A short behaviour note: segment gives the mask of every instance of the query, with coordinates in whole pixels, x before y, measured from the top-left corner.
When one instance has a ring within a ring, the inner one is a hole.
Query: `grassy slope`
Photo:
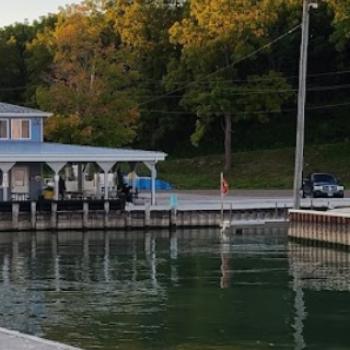
[[[273,188],[287,189],[292,188],[294,165],[294,149],[290,148],[284,149],[268,150],[233,153],[232,160],[233,167],[230,175],[227,177],[231,188],[250,188],[254,189]],[[211,155],[189,159],[170,159],[160,164],[159,169],[159,177],[170,182],[180,189],[203,189],[218,188],[219,174],[223,166],[223,157],[220,155]],[[320,145],[306,147],[305,156],[305,173],[316,171],[332,172],[336,175],[349,187],[350,183],[350,143],[344,144]]]

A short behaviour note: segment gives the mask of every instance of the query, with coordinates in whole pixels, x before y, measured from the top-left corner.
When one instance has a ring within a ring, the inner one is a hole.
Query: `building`
[[[0,201],[38,200],[43,190],[43,168],[45,164],[53,171],[54,185],[54,199],[59,199],[59,188],[60,174],[67,164],[96,164],[104,176],[104,181],[107,182],[109,174],[115,169],[116,163],[127,162],[132,164],[143,163],[150,171],[152,180],[151,197],[152,204],[155,204],[155,183],[157,175],[156,165],[158,161],[164,161],[166,153],[139,150],[123,149],[117,149],[98,147],[71,145],[44,142],[43,128],[45,119],[51,116],[51,114],[34,109],[4,103],[0,104]],[[104,196],[105,200],[109,198],[108,187]]]

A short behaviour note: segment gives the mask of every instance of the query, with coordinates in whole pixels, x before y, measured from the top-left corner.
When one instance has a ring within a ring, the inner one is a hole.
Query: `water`
[[[217,230],[165,232],[91,233],[40,233],[0,234],[0,325],[9,328],[78,346],[87,349],[125,349],[132,350],[147,349],[205,350],[258,349],[350,349],[350,337],[348,330],[350,322],[350,253],[331,249],[303,246],[288,242],[285,229],[270,229],[246,232],[221,242]]]

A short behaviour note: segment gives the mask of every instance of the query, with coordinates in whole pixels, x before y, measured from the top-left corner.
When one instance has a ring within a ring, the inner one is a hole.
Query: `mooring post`
[[[104,220],[104,228],[108,228],[109,220],[110,206],[110,202],[107,200],[105,200],[104,205],[104,213],[105,211]]]
[[[12,203],[12,227],[15,231],[16,230],[18,229],[19,217],[19,203]]]
[[[88,223],[89,207],[89,203],[84,201],[83,204],[83,227],[84,229],[88,228]]]
[[[31,203],[31,225],[32,229],[36,230],[36,209],[37,211],[36,203],[37,202],[33,201]]]
[[[146,228],[150,227],[151,223],[151,207],[150,203],[147,203],[145,206],[145,226]]]
[[[56,201],[52,201],[51,204],[51,229],[53,230],[57,229],[57,203]]]
[[[170,225],[172,228],[176,228],[177,224],[177,211],[176,207],[172,207],[170,213]]]

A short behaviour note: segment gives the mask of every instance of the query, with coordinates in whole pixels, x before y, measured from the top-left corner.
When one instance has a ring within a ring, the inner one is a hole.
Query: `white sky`
[[[79,0],[0,0],[0,27],[18,22],[22,22],[27,18],[30,22],[37,19],[41,16],[51,13],[57,12],[58,8],[67,4],[73,3],[77,3],[82,2]]]

